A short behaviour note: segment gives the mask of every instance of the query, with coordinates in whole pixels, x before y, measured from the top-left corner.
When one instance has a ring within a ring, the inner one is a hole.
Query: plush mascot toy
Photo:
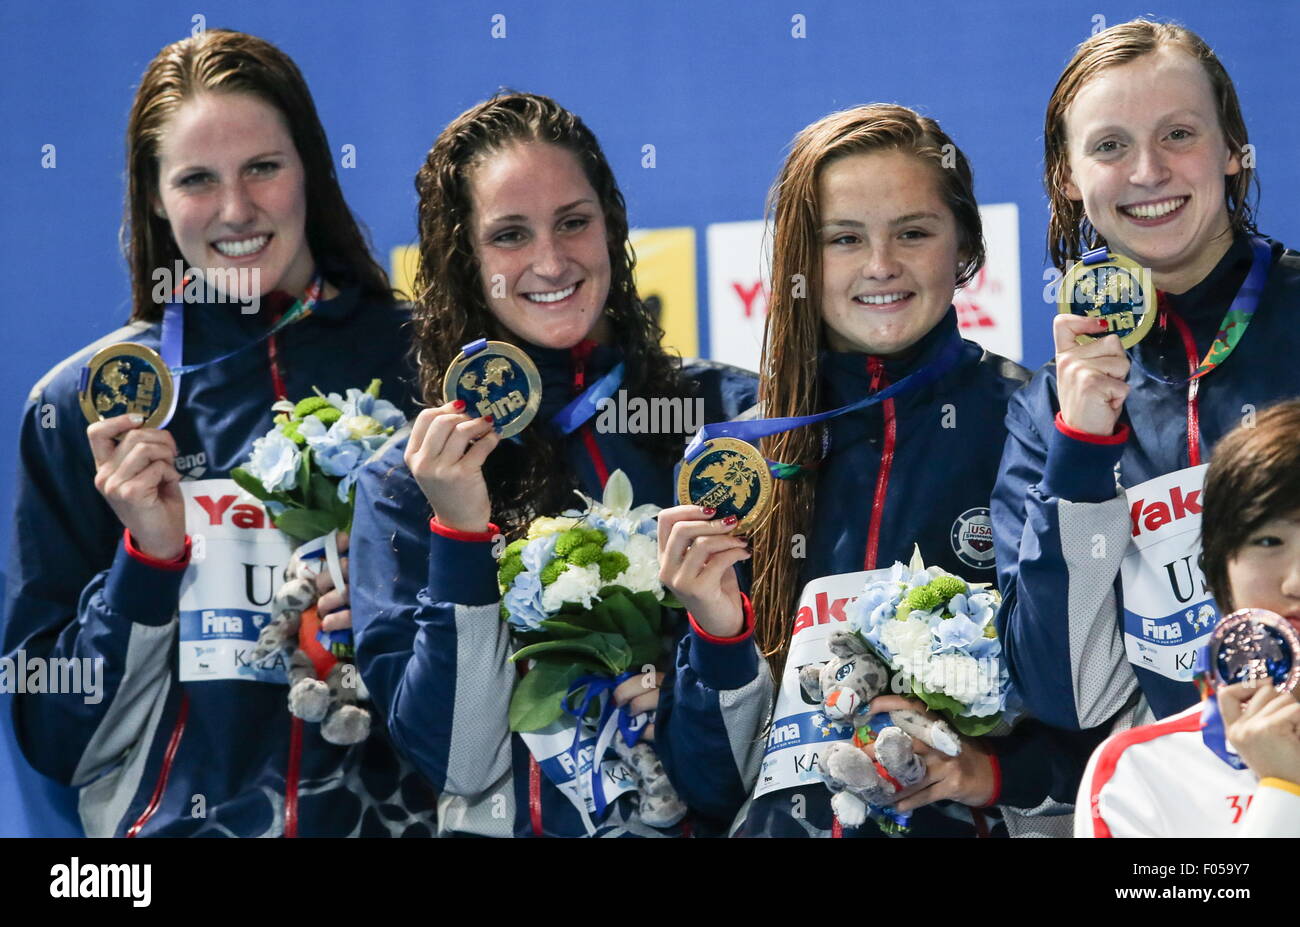
[[[892,723],[871,740],[869,704],[877,696],[889,691],[890,671],[852,631],[839,630],[832,634],[828,646],[834,658],[822,666],[804,666],[799,676],[801,687],[810,699],[821,702],[823,715],[832,726],[851,726],[856,730],[852,741],[835,741],[821,753],[818,762],[822,777],[833,794],[831,807],[844,827],[856,827],[865,822],[869,806],[883,807],[891,804],[895,794],[921,781],[926,773],[924,762],[912,751],[912,736],[951,757],[961,752],[958,736],[944,720],[932,720],[914,709],[894,710],[887,715]],[[864,750],[866,744],[874,742],[876,761]]]
[[[290,689],[288,699],[290,714],[308,722],[321,722],[321,736],[328,742],[343,746],[359,743],[368,737],[371,719],[369,711],[357,704],[368,697],[354,665],[340,660],[316,639],[321,626],[315,605],[318,597],[314,569],[295,554],[285,571],[285,581],[272,600],[272,619],[261,631],[252,655],[255,662],[279,650],[288,656]]]

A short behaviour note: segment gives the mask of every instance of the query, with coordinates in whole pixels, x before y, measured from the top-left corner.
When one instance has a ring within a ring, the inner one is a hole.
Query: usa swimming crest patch
[[[950,534],[951,545],[956,555],[963,563],[978,569],[991,569],[994,565],[995,554],[990,513],[988,507],[975,507],[964,512],[954,521]]]

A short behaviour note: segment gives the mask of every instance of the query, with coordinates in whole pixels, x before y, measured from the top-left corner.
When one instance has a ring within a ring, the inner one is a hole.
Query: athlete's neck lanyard
[[[1183,386],[1207,375],[1225,360],[1239,343],[1253,318],[1271,270],[1271,248],[1264,239],[1252,236],[1250,240],[1252,251],[1251,265],[1246,277],[1232,301],[1205,357],[1189,377],[1175,379],[1162,376],[1151,371],[1141,364],[1136,352],[1130,354],[1131,363],[1148,378],[1170,385]]]
[[[200,363],[183,365],[184,303],[174,298],[164,308],[160,346],[160,355],[173,377],[178,379],[185,374],[216,365],[262,343],[289,325],[309,316],[318,302],[323,291],[323,277],[315,272],[304,294],[284,315],[258,337],[224,354]],[[165,427],[174,414],[180,391],[178,382],[172,393],[172,407],[159,427]]]
[[[1193,676],[1198,688],[1203,693],[1203,701],[1201,713],[1201,734],[1204,745],[1220,759],[1234,769],[1243,769],[1247,766],[1238,755],[1228,750],[1225,724],[1217,699],[1210,681],[1212,676],[1210,666],[1210,648],[1207,644],[1197,651],[1193,667]]]
[[[954,330],[934,360],[922,368],[880,391],[837,409],[811,415],[714,423],[702,427],[687,448],[684,459],[688,463],[703,452],[707,441],[723,437],[732,437],[754,444],[761,438],[785,432],[801,426],[819,423],[866,408],[903,394],[914,391],[939,380],[957,364],[963,348],[963,341],[958,332]],[[786,478],[794,473],[777,473],[775,468],[790,468],[795,465],[770,463],[769,467],[778,478]]]
[[[562,434],[569,434],[576,430],[596,414],[602,401],[613,396],[622,384],[625,371],[625,363],[621,360],[607,373],[593,383],[551,418],[551,424]]]

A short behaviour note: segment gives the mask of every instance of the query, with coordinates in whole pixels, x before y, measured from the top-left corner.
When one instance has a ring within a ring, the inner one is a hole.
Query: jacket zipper
[[[188,694],[183,691],[176,721],[166,747],[160,772],[149,803],[141,814],[124,835],[128,838],[137,837],[143,828],[156,812],[160,805],[184,730],[188,713]]]
[[[883,427],[884,433],[880,464],[873,498],[864,563],[864,570],[870,571],[876,568],[880,529],[896,442],[896,421],[894,400],[890,398],[881,403],[883,415]],[[878,357],[868,356],[868,370],[870,378],[869,392],[873,394],[884,385],[886,380],[883,363]],[[843,828],[837,816],[832,821],[832,838],[839,839],[843,837]]]
[[[1187,434],[1189,466],[1197,466],[1201,464],[1199,417],[1199,379],[1193,379],[1188,383],[1187,404]],[[1163,311],[1162,318],[1171,318],[1180,333],[1189,367],[1189,375],[1194,375],[1199,367],[1198,353],[1193,336],[1188,325],[1177,312],[1167,305],[1161,293],[1160,307]]]
[[[291,723],[289,754],[286,772],[285,792],[284,837],[295,839],[298,835],[298,792],[301,762],[303,729],[303,720],[292,716]],[[267,356],[273,387],[277,400],[288,400],[287,390],[280,358],[279,333],[274,333],[267,341]],[[275,324],[283,314],[283,307],[274,313],[271,324]]]
[[[530,750],[529,757],[529,803],[530,821],[533,837],[543,836],[543,827],[540,767]],[[571,348],[572,380],[572,394],[575,398],[586,386],[586,362],[597,344],[592,340],[584,340]],[[609,471],[588,421],[579,428],[582,441],[595,470],[600,485],[603,490],[609,476]]]

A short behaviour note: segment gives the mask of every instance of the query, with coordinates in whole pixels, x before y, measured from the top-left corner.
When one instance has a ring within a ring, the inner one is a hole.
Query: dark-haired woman
[[[987,542],[988,501],[998,466],[1006,401],[1026,376],[1020,367],[960,338],[953,292],[977,273],[985,256],[970,164],[935,122],[897,105],[870,105],[831,114],[800,132],[774,186],[773,281],[792,281],[773,288],[760,389],[765,417],[804,416],[846,407],[897,383],[901,393],[814,426],[803,426],[763,440],[763,454],[804,473],[776,483],[772,513],[747,542],[697,506],[680,506],[660,515],[661,578],[689,608],[692,628],[678,649],[675,684],[660,710],[660,753],[687,801],[743,836],[881,836],[875,821],[841,823],[815,770],[818,734],[799,720],[814,709],[804,701],[788,653],[798,647],[807,666],[830,658],[824,642],[818,655],[798,635],[845,619],[844,606],[862,591],[864,572],[910,560],[915,544],[926,562],[978,583],[993,579],[993,554]],[[1034,820],[1023,812],[1067,812],[1078,780],[1059,776],[1039,725],[1029,722],[1005,738],[966,739],[954,758],[916,743],[927,767],[925,779],[897,795],[896,810],[910,813],[916,835],[1006,834],[994,805],[1002,807],[1013,833],[1068,833],[1069,815]],[[872,704],[878,712],[909,706],[900,696],[886,694]]]
[[[260,38],[224,30],[212,30],[165,47],[148,66],[135,97],[127,133],[126,247],[133,293],[131,322],[56,366],[32,391],[22,427],[13,562],[9,573],[5,649],[29,662],[81,669],[79,691],[28,692],[16,698],[15,727],[25,755],[38,771],[79,789],[82,824],[91,836],[430,834],[433,795],[418,774],[402,765],[381,731],[351,747],[335,746],[288,711],[283,661],[250,665],[248,657],[287,554],[287,542],[228,476],[272,425],[274,402],[384,381],[386,397],[411,407],[399,311],[337,184],[324,131],[301,73],[286,55]],[[83,368],[99,350],[124,342],[151,348],[177,373],[175,412],[162,428],[123,413],[86,426],[78,396]],[[346,591],[334,590],[319,604],[328,628],[347,626]]]
[[[508,727],[507,708],[517,676],[506,624],[500,620],[494,545],[521,535],[531,520],[575,507],[575,489],[597,498],[611,471],[622,470],[630,479],[637,503],[671,503],[673,465],[684,449],[684,433],[622,434],[601,430],[589,419],[566,431],[552,421],[561,408],[621,362],[626,399],[698,403],[704,422],[728,418],[752,405],[756,391],[752,375],[702,361],[681,366],[659,347],[659,331],[634,291],[625,204],[596,138],[578,117],[543,96],[508,93],[474,107],[455,119],[438,137],[416,181],[420,197],[420,263],[417,281],[417,347],[425,408],[406,437],[395,442],[362,472],[352,541],[358,661],[366,685],[387,714],[393,738],[439,790],[441,832],[498,836],[667,835],[681,832],[683,825],[656,830],[640,819],[636,795],[626,791],[588,826],[585,815],[550,778],[564,778],[561,756],[537,755]],[[491,418],[479,417],[442,397],[443,373],[464,344],[484,337],[512,343],[533,359],[542,380],[541,412],[516,441],[500,441]],[[654,709],[659,696],[647,675],[623,682],[614,698],[635,714]]]

